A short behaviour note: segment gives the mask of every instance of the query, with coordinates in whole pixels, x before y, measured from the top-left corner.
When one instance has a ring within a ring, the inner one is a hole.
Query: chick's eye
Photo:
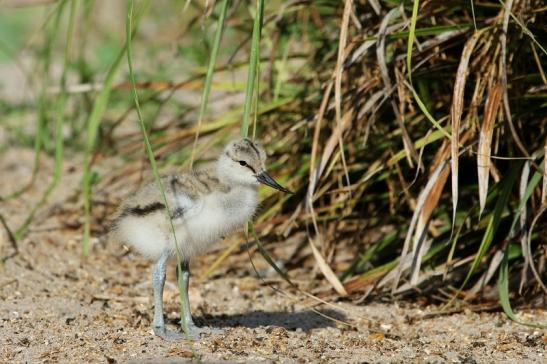
[[[242,166],[247,166],[247,163],[244,161],[239,161],[239,164]]]

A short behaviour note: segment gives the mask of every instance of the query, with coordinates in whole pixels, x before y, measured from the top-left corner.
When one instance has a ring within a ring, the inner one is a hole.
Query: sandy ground
[[[150,327],[152,315],[151,263],[118,245],[96,238],[87,261],[80,259],[80,231],[66,222],[81,217],[57,213],[63,209],[59,204],[71,194],[79,179],[77,164],[67,164],[62,186],[39,216],[29,236],[21,242],[19,254],[0,264],[0,361],[7,363],[37,362],[162,363],[181,363],[199,359],[204,362],[245,362],[402,363],[461,363],[542,363],[546,362],[547,332],[515,324],[499,312],[472,312],[468,310],[449,315],[431,315],[440,309],[435,306],[422,307],[415,303],[372,300],[359,304],[352,300],[334,301],[329,305],[320,305],[292,290],[274,274],[266,274],[264,280],[257,278],[244,252],[231,257],[204,281],[191,280],[190,298],[197,324],[222,328],[223,332],[203,336],[199,342],[166,342],[154,336]],[[32,170],[32,152],[23,150],[13,150],[0,155],[1,196],[28,179]],[[42,182],[21,198],[0,202],[0,212],[11,226],[18,226],[44,187]],[[170,269],[164,298],[169,321],[173,329],[177,322],[178,300],[174,272]],[[537,310],[516,310],[522,320],[547,323],[547,311]],[[212,254],[192,262],[194,277],[199,277],[215,258]],[[0,257],[11,253],[6,233],[0,226]],[[51,162],[46,160],[40,176],[48,176],[51,170]],[[304,270],[290,271],[291,276],[307,275]]]

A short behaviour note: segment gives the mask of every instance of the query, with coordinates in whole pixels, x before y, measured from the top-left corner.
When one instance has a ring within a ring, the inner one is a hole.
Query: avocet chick
[[[166,274],[166,264],[169,258],[176,256],[177,245],[182,255],[182,281],[186,299],[183,315],[192,338],[199,338],[199,334],[207,329],[197,328],[192,319],[188,298],[189,270],[189,259],[204,252],[216,241],[244,225],[255,213],[258,203],[257,189],[259,182],[286,193],[290,191],[278,184],[266,171],[265,165],[266,155],[263,148],[252,140],[246,138],[230,142],[225,148],[212,169],[164,176],[162,180],[176,237],[173,236],[171,224],[167,215],[163,197],[160,190],[155,182],[145,186],[122,203],[114,221],[112,233],[116,239],[135,248],[139,252],[156,262],[153,270],[154,312],[153,330],[155,334],[167,340],[177,340],[185,337],[182,333],[167,331],[164,323],[162,298]]]

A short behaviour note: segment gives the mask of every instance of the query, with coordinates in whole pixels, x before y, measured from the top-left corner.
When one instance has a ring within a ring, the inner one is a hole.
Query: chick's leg
[[[182,323],[184,329],[187,325],[190,330],[194,329],[196,327],[194,323],[192,318],[189,300],[189,293],[188,295],[190,273],[189,268],[189,262],[185,261],[186,262],[182,262],[181,269],[182,277],[182,287],[181,287],[183,295],[184,304],[183,305],[183,321]]]
[[[166,330],[163,313],[163,291],[165,283],[166,273],[166,266],[169,256],[169,252],[165,251],[161,256],[156,263],[153,270],[154,308],[154,315],[153,330],[156,335],[166,340],[171,341],[182,339],[185,337],[182,334]]]
[[[202,333],[209,334],[221,334],[225,332],[223,330],[209,327],[197,327],[193,321],[191,313],[188,291],[190,275],[189,264],[188,262],[183,262],[181,265],[181,285],[183,300],[183,310],[182,321],[181,323],[184,330],[188,330],[188,336],[195,340],[199,339]]]

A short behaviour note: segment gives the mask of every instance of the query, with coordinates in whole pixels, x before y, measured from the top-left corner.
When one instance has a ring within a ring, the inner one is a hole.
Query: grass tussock
[[[56,166],[50,189],[57,189],[65,150],[83,155],[84,167],[81,201],[87,216],[82,225],[85,237],[102,232],[101,216],[94,211],[94,201],[112,194],[120,186],[143,179],[143,136],[134,121],[140,119],[150,159],[158,168],[188,168],[194,161],[211,158],[210,150],[238,134],[255,136],[268,147],[270,170],[296,194],[288,197],[263,190],[263,208],[255,223],[259,249],[273,265],[277,241],[295,238],[294,252],[285,264],[289,276],[291,268],[317,266],[322,275],[309,278],[341,295],[365,297],[371,294],[425,294],[433,300],[456,304],[480,299],[485,288],[496,287],[502,307],[515,320],[509,301],[545,294],[547,179],[546,175],[547,125],[546,79],[547,9],[541,1],[521,0],[475,2],[407,1],[246,1],[188,2],[135,2],[132,51],[129,55],[122,22],[104,22],[96,1],[62,1],[29,9],[9,9],[29,31],[12,44],[6,43],[7,25],[0,28],[0,49],[5,61],[18,65],[24,52],[31,54],[32,66],[22,70],[35,97],[1,101],[2,127],[7,131],[3,148],[16,144],[32,146],[36,151],[36,171],[41,151],[55,155]],[[96,166],[118,157],[124,160],[122,168],[100,172]],[[31,131],[19,124],[20,115],[32,116],[37,123]],[[35,208],[23,226],[15,228],[20,239],[32,224]],[[123,14],[129,10],[118,4],[111,11]],[[61,77],[52,69],[57,63],[62,65]],[[27,19],[42,19],[38,27]],[[2,198],[16,198],[23,190]],[[104,31],[89,32],[102,24]]]

